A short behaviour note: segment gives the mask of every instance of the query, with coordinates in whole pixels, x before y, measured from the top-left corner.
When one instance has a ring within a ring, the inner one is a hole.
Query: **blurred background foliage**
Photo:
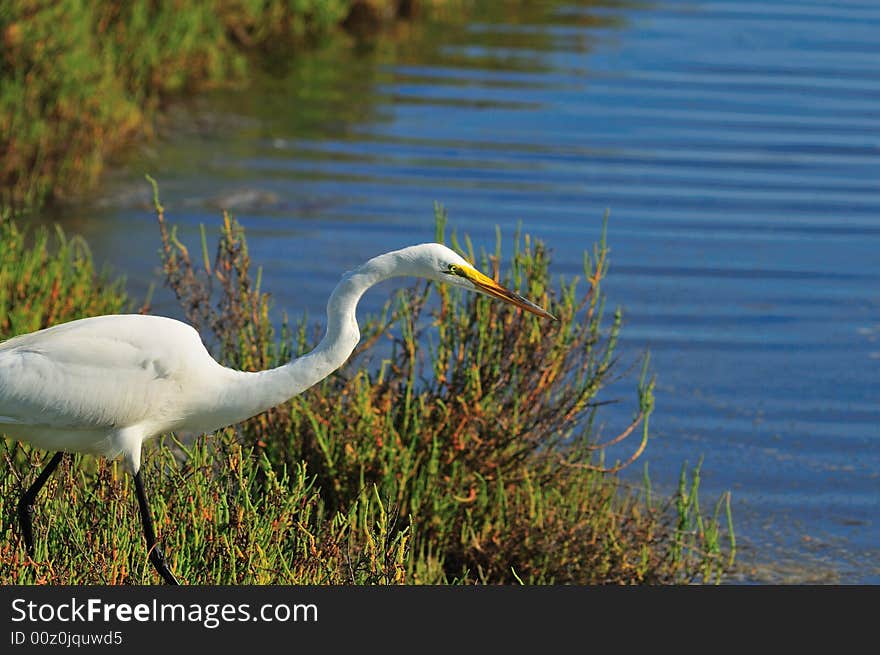
[[[248,54],[279,48],[293,49],[340,27],[357,34],[366,29],[380,29],[382,25],[414,12],[415,3],[403,0],[219,0],[195,3],[166,0],[135,0],[125,3],[79,0],[11,0],[0,4],[0,195],[0,206],[16,212],[92,188],[108,156],[130,141],[150,132],[155,112],[170,95],[245,78],[249,67]]]

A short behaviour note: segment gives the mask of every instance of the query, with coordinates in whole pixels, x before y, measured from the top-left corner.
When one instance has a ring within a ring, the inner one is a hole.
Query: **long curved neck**
[[[253,373],[224,369],[222,385],[216,398],[215,426],[206,432],[242,421],[282,403],[299,394],[323,379],[343,365],[359,342],[360,336],[356,318],[356,307],[361,297],[368,288],[389,277],[410,274],[406,258],[400,257],[398,251],[375,257],[356,269],[345,274],[330,296],[327,306],[327,325],[325,334],[315,349],[305,355],[277,368]]]

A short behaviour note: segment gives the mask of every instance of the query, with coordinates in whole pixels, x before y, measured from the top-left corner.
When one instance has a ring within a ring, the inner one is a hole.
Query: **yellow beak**
[[[468,266],[456,266],[452,273],[468,279],[481,291],[489,295],[512,304],[536,315],[554,320],[559,320],[551,314],[539,306],[500,285],[494,280],[475,269]]]

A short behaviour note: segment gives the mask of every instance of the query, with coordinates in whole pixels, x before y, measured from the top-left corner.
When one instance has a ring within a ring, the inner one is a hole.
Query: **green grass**
[[[683,472],[677,492],[659,501],[647,482],[638,489],[624,484],[616,472],[645,455],[654,403],[653,380],[646,359],[633,381],[632,419],[615,437],[599,440],[600,394],[609,382],[624,376],[616,351],[622,311],[607,314],[601,285],[610,265],[604,236],[585,260],[582,279],[552,282],[549,254],[540,241],[517,234],[509,256],[502,251],[500,234],[494,252],[476,254],[467,239],[450,242],[508,285],[549,308],[560,320],[554,324],[483,296],[457,293],[442,285],[419,283],[398,293],[379,315],[362,322],[362,342],[347,366],[298,397],[233,429],[185,443],[170,437],[146,447],[144,474],[160,539],[175,574],[188,584],[424,583],[559,584],[718,582],[732,561],[734,546],[728,494],[707,514],[699,503],[699,468]],[[37,503],[35,526],[37,551],[33,560],[26,555],[13,517],[16,501],[47,456],[7,441],[5,447],[7,474],[0,485],[0,580],[6,583],[152,583],[160,581],[147,562],[131,481],[118,464],[78,457],[62,466]],[[312,347],[321,327],[284,321],[277,335],[270,319],[269,297],[260,291],[260,272],[253,273],[242,228],[225,214],[216,255],[209,260],[204,240],[198,261],[177,239],[156,199],[166,277],[191,322],[199,326],[220,361],[249,371],[274,366]],[[438,211],[438,239],[443,240],[445,217]]]
[[[81,237],[68,238],[59,227],[52,234],[44,228],[33,230],[22,228],[6,215],[0,213],[0,339],[44,328],[54,324],[86,316],[119,312],[131,308],[124,287],[124,280],[120,278],[112,279],[108,273],[96,274],[87,244]]]
[[[245,78],[251,53],[283,47],[293,51],[308,39],[313,39],[337,27],[352,9],[353,0],[218,0],[184,3],[167,0],[133,0],[126,3],[82,0],[12,0],[0,3],[0,153],[0,207],[21,213],[54,198],[63,198],[93,187],[108,156],[151,131],[153,119],[164,98],[195,88],[233,82]],[[390,4],[390,0],[380,0],[376,5]]]

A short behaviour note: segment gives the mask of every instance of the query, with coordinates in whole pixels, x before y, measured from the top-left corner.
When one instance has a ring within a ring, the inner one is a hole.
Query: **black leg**
[[[138,471],[134,476],[135,487],[145,536],[149,553],[149,558],[157,571],[169,585],[180,585],[170,570],[168,566],[161,548],[158,544],[155,535],[152,519],[149,510],[145,494],[140,471]]]
[[[32,523],[32,518],[34,511],[34,503],[39,492],[63,458],[65,452],[57,452],[45,467],[34,482],[22,496],[18,504],[17,511],[27,552],[33,557],[34,549]]]

